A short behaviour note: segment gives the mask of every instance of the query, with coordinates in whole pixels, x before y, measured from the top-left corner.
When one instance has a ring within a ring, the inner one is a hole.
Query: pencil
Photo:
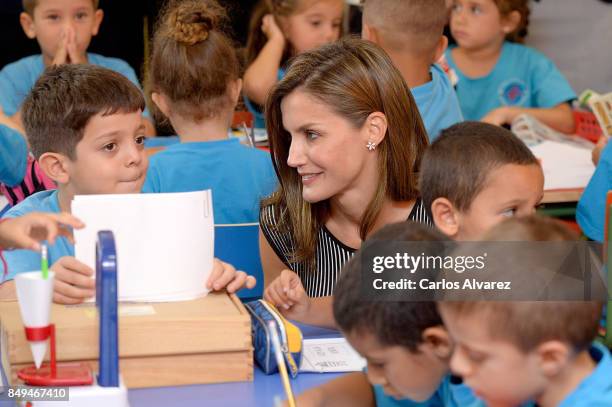
[[[289,405],[289,407],[295,407],[295,402],[293,394],[291,387],[287,370],[281,350],[280,340],[279,338],[275,321],[272,320],[268,322],[268,326],[271,333],[271,337],[275,355],[277,363]]]

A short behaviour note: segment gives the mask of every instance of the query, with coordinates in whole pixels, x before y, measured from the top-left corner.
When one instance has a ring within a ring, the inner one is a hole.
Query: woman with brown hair
[[[333,326],[331,299],[336,280],[343,265],[360,246],[366,237],[387,224],[409,220],[431,223],[418,196],[417,180],[420,161],[428,139],[415,102],[401,75],[384,52],[374,44],[356,39],[347,39],[298,55],[291,64],[285,77],[274,88],[266,103],[266,120],[273,162],[281,184],[276,192],[262,203],[260,215],[260,248],[265,280],[265,299],[275,304],[289,318],[314,325]]]

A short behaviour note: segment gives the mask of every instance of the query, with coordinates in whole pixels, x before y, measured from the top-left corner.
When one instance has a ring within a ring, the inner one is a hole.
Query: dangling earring
[[[367,145],[367,149],[370,151],[372,151],[376,149],[376,144],[374,142],[370,141],[368,141]]]

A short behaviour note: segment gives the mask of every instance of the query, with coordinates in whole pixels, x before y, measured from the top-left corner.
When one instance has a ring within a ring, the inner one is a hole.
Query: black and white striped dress
[[[307,293],[311,297],[331,296],[342,267],[354,254],[355,250],[343,244],[324,226],[319,231],[316,252],[316,272],[309,271],[307,264],[300,262],[292,262],[288,260],[293,250],[293,236],[288,233],[281,233],[270,229],[268,225],[273,225],[277,223],[272,206],[266,206],[260,212],[260,224],[262,232],[268,242],[277,255],[289,268],[298,274]],[[421,200],[417,199],[407,220],[433,225]]]

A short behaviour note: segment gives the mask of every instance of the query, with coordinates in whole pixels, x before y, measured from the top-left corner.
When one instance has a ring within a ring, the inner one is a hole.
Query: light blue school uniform
[[[484,403],[475,396],[470,388],[466,386],[457,378],[449,374],[444,378],[439,387],[429,400],[422,402],[417,402],[407,399],[397,399],[391,396],[385,394],[381,386],[374,386],[374,392],[377,407],[485,407]]]
[[[174,144],[180,143],[180,140],[178,136],[159,136],[157,137],[148,137],[144,139],[144,144],[146,148],[166,147]]]
[[[430,69],[431,81],[417,87],[412,88],[411,91],[415,100],[428,134],[430,142],[436,139],[442,130],[447,128],[459,122],[463,121],[463,117],[456,93],[448,77],[445,73],[438,65],[434,64]]]
[[[591,239],[596,241],[603,242],[604,235],[606,196],[608,191],[612,189],[612,143],[608,143],[602,151],[600,157],[598,164],[593,175],[583,193],[577,205],[576,219],[585,235]]]
[[[253,102],[244,95],[243,98],[244,103],[247,108],[247,110],[253,114],[254,122],[254,128],[266,128],[265,120],[265,116],[264,112],[260,108],[260,107]],[[277,80],[280,81],[285,75],[285,70],[281,68],[277,72]]]
[[[502,106],[518,106],[528,108],[550,108],[576,98],[575,93],[566,79],[551,60],[534,49],[520,44],[504,42],[499,59],[490,73],[482,77],[472,78],[465,76],[456,65],[452,56],[452,48],[446,50],[446,58],[450,67],[456,72],[458,79],[456,90],[463,115],[466,120],[479,120],[492,110]]]
[[[33,212],[41,212],[60,213],[57,190],[48,190],[36,193],[30,196],[12,208],[5,214],[4,218],[11,218],[21,216]],[[29,271],[40,270],[41,262],[40,253],[28,250],[11,250],[3,252],[5,258],[8,266],[8,273],[0,263],[0,281],[12,280],[16,274]],[[64,237],[58,237],[54,245],[48,245],[48,255],[49,265],[51,266],[62,257],[67,256],[74,256],[74,246]]]
[[[26,170],[28,154],[27,144],[23,136],[16,131],[4,125],[0,125],[0,182],[9,186],[13,186],[20,183]]]
[[[590,375],[585,378],[572,393],[562,400],[558,407],[595,407],[612,406],[612,358],[608,349],[603,345],[599,343],[594,343],[589,350],[590,356],[597,365]]]
[[[270,154],[254,148],[243,146],[237,138],[216,141],[190,142],[171,145],[151,157],[144,186],[142,192],[185,192],[211,189],[212,193],[215,224],[229,224],[258,222],[259,214],[260,200],[269,195],[275,190],[277,183],[276,175],[273,168]]]
[[[7,65],[0,72],[0,104],[6,115],[11,116],[18,112],[24,100],[37,80],[41,76],[45,69],[43,58],[41,54],[37,54],[23,58]],[[87,54],[89,63],[107,68],[117,72],[125,76],[141,90],[140,84],[134,71],[125,61],[120,59],[107,57],[92,53]],[[144,116],[150,119],[150,113],[145,108]]]

